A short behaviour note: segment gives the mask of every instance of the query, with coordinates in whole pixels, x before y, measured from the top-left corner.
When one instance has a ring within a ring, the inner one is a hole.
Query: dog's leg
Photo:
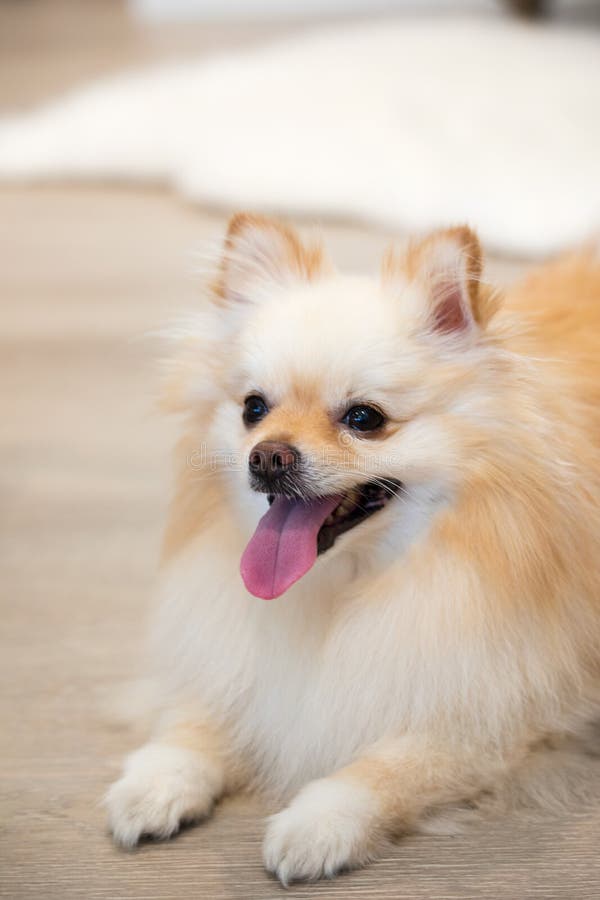
[[[404,737],[396,741],[382,742],[351,764],[328,777],[308,783],[284,810],[270,818],[263,847],[265,866],[285,885],[294,880],[308,880],[332,876],[341,870],[361,866],[378,855],[390,835],[411,828],[426,809],[436,805],[473,797],[483,786],[495,768],[494,762],[487,767],[479,756],[449,752],[427,740]]]
[[[168,838],[177,832],[182,823],[198,820],[209,815],[215,802],[224,793],[226,776],[224,763],[217,734],[209,725],[201,724],[179,723],[162,730],[156,738],[143,746],[127,758],[122,776],[108,791],[105,802],[108,810],[109,826],[116,842],[123,847],[133,847],[143,835],[159,838]]]

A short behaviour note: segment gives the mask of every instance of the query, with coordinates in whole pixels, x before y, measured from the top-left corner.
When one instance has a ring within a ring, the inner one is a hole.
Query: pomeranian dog
[[[442,230],[386,256],[378,278],[338,274],[318,242],[308,245],[289,227],[258,216],[238,214],[231,221],[206,307],[177,334],[164,395],[168,408],[185,412],[184,435],[178,447],[178,481],[165,538],[161,602],[154,620],[154,655],[162,691],[155,737],[131,756],[107,797],[110,827],[118,844],[132,847],[144,834],[166,839],[184,822],[205,818],[223,794],[248,787],[264,790],[283,808],[267,823],[263,862],[283,883],[329,875],[375,858],[388,837],[418,826],[434,811],[486,795],[515,778],[549,743],[580,732],[598,709],[600,649],[600,259],[591,248],[544,266],[503,297],[483,283],[479,240],[466,226]]]

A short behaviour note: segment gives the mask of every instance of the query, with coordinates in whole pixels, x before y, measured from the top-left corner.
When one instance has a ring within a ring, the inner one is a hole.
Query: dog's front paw
[[[143,835],[159,838],[171,837],[179,828],[181,823],[198,819],[209,814],[219,791],[219,774],[210,761],[188,749],[159,743],[149,743],[128,757],[123,776],[111,786],[105,798],[110,829],[116,842],[121,846],[129,848],[135,845]]]
[[[373,793],[359,784],[332,778],[312,781],[299,793],[288,807],[269,819],[263,850],[265,867],[279,878],[284,886],[295,880],[314,880],[324,876],[332,877],[341,870],[363,865],[375,855],[379,838],[377,827],[377,806]]]

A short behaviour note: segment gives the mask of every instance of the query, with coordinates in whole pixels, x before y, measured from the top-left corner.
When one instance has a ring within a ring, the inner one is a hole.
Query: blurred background
[[[318,221],[339,264],[355,269],[373,268],[388,241],[405,241],[408,231],[465,218],[481,230],[488,248],[488,276],[503,285],[526,272],[535,261],[592,233],[600,218],[600,4],[594,0],[423,0],[0,0],[0,457],[0,560],[2,567],[0,809],[4,823],[0,897],[178,897],[268,898],[281,892],[260,869],[260,810],[250,799],[229,800],[202,833],[185,831],[177,841],[125,856],[111,847],[98,803],[122,758],[144,735],[139,726],[121,726],[103,712],[138,668],[145,614],[152,592],[170,478],[169,455],[177,425],[155,412],[157,342],[150,335],[173,316],[203,302],[196,254],[222,234],[231,210],[250,205],[289,216],[301,226]],[[596,848],[600,825],[600,803],[533,831],[517,820],[491,825],[487,833],[456,838],[410,838],[375,869],[326,886],[326,896],[388,897],[525,897],[530,883],[541,898],[599,896]],[[289,896],[308,897],[313,888],[300,888]]]

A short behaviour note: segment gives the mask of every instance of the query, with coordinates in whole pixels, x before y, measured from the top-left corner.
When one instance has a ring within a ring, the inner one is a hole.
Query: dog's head
[[[214,291],[217,331],[211,326],[209,390],[198,384],[205,401],[215,381],[222,392],[210,399],[210,446],[231,470],[230,486],[237,492],[251,492],[264,496],[264,512],[242,558],[241,572],[248,590],[259,597],[278,597],[311,568],[318,556],[332,553],[332,547],[362,551],[381,538],[388,542],[393,529],[408,513],[416,497],[422,510],[452,496],[467,470],[474,440],[469,429],[481,399],[478,374],[485,345],[482,332],[492,309],[486,293],[480,290],[481,255],[475,234],[463,227],[437,232],[398,255],[387,253],[379,278],[339,275],[318,245],[307,247],[293,230],[269,220],[244,214],[232,218]]]

